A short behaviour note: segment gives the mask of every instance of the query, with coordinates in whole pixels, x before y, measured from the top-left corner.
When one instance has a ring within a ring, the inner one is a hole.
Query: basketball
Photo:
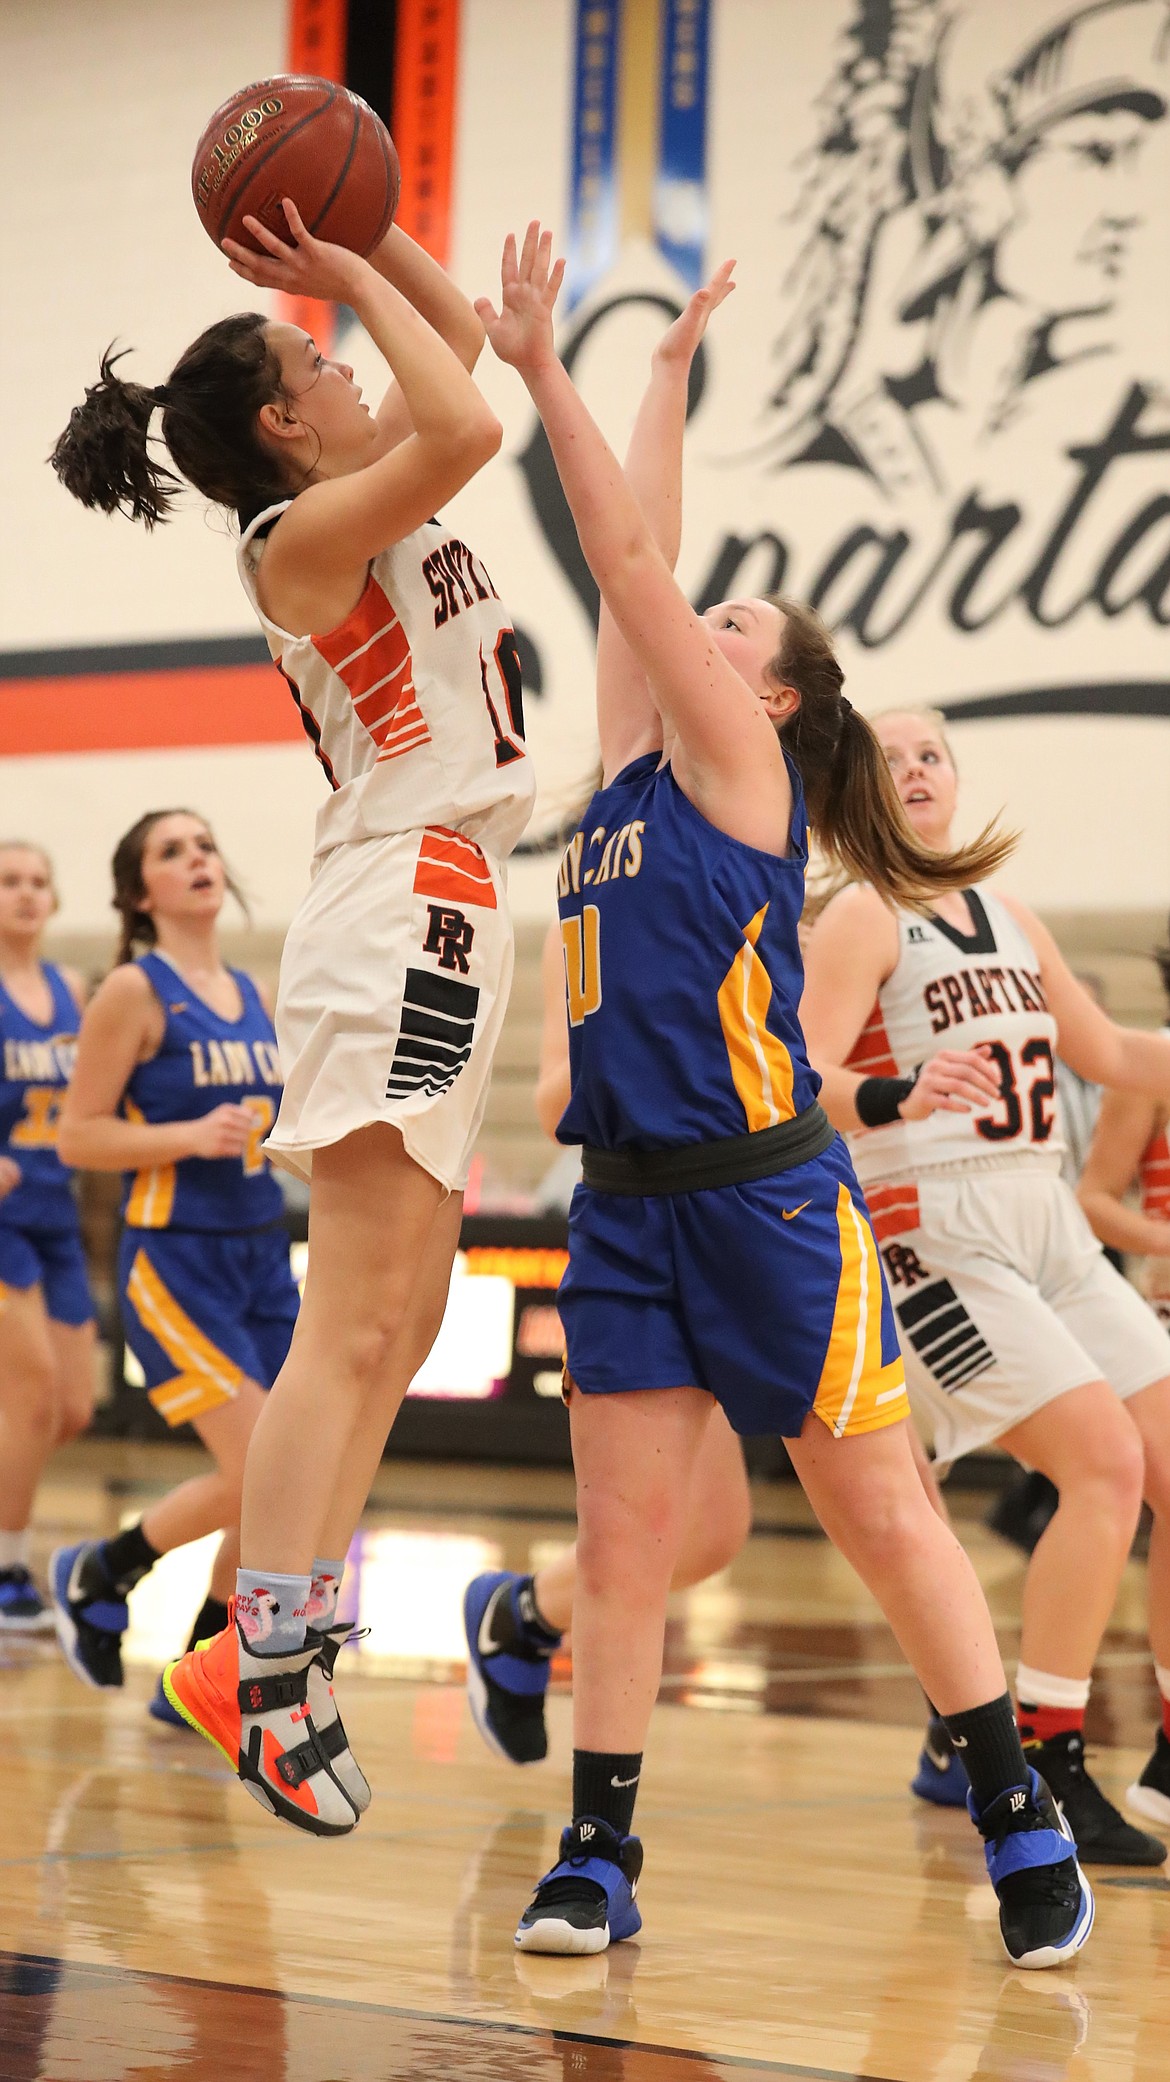
[[[399,157],[385,125],[365,101],[341,85],[322,78],[288,75],[274,77],[237,91],[214,112],[198,141],[192,165],[192,194],[202,224],[217,248],[226,236],[253,250],[258,250],[242,219],[251,214],[284,241],[290,236],[280,199],[290,196],[312,235],[365,255],[372,251],[392,223],[399,196]]]

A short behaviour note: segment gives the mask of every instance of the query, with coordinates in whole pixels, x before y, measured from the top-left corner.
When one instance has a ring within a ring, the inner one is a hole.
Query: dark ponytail
[[[831,864],[849,879],[870,883],[889,904],[905,908],[927,908],[938,894],[977,883],[995,873],[1016,846],[1017,837],[989,824],[971,844],[946,852],[937,852],[920,842],[905,816],[882,746],[868,723],[842,694],[844,677],[827,628],[812,609],[774,594],[769,597],[785,618],[779,651],[768,670],[770,679],[799,693],[799,705],[782,724],[779,738],[801,774],[811,828]]]
[[[189,816],[202,823],[210,835],[210,828],[198,813],[179,807],[145,813],[118,841],[111,862],[113,885],[112,905],[120,919],[120,934],[115,966],[131,962],[138,948],[150,949],[157,943],[157,930],[151,914],[141,908],[145,893],[142,865],[147,841],[156,824],[172,816]],[[225,885],[250,922],[250,916],[245,896],[225,865]]]
[[[209,500],[235,512],[242,525],[293,490],[261,439],[256,418],[262,405],[284,396],[280,365],[260,313],[240,313],[211,325],[180,357],[166,383],[153,389],[123,379],[115,370],[123,356],[108,348],[101,360],[99,382],[89,387],[51,453],[50,463],[65,488],[86,507],[109,513],[119,510],[150,528],[169,517],[184,478]],[[161,407],[161,437],[178,474],[151,453],[150,418]]]

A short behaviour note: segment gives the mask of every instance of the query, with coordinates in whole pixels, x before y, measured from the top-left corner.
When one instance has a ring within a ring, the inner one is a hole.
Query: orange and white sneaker
[[[317,1652],[308,1673],[308,1703],[319,1747],[359,1815],[365,1812],[372,1799],[371,1788],[352,1754],[335,1699],[332,1680],[339,1650],[348,1640],[357,1638],[358,1631],[346,1623],[322,1629],[309,1628],[307,1640],[316,1644]]]
[[[308,1701],[309,1671],[320,1649],[316,1637],[294,1654],[260,1655],[248,1648],[234,1619],[234,1600],[230,1602],[228,1627],[167,1666],[162,1679],[166,1696],[187,1723],[219,1749],[253,1797],[271,1813],[305,1831],[322,1836],[347,1835],[356,1825],[359,1813],[320,1747]]]

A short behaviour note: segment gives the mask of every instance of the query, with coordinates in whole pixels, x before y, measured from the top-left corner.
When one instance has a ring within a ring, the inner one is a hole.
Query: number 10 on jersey
[[[586,1017],[597,1010],[602,1000],[600,961],[600,915],[597,905],[586,904],[580,915],[564,918],[561,928],[566,976],[569,1021],[572,1027],[580,1026]]]

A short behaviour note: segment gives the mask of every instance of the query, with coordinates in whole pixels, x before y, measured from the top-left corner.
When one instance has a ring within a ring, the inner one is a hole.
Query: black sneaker
[[[1125,1797],[1128,1805],[1135,1811],[1164,1827],[1170,1827],[1170,1741],[1163,1729],[1159,1729],[1154,1750],[1137,1781],[1127,1789]]]
[[[1031,1555],[1055,1513],[1059,1502],[1059,1493],[1049,1479],[1037,1471],[1014,1471],[1006,1482],[984,1520],[987,1527],[1025,1553]]]
[[[542,1761],[548,1752],[545,1706],[553,1653],[561,1638],[539,1627],[522,1607],[520,1595],[532,1580],[513,1572],[502,1571],[480,1574],[469,1583],[464,1598],[464,1621],[468,1652],[467,1694],[475,1723],[487,1744],[500,1756],[520,1765]],[[503,1617],[509,1646],[504,1647],[498,1631]],[[511,1607],[507,1615],[498,1613],[501,1603]]]
[[[53,1630],[53,1618],[27,1568],[21,1565],[0,1569],[0,1635],[29,1636]]]
[[[1167,1845],[1129,1823],[1107,1797],[1086,1769],[1084,1738],[1079,1732],[1071,1731],[1041,1742],[1025,1741],[1025,1755],[1046,1782],[1072,1832],[1081,1862],[1139,1867],[1160,1866],[1167,1858]]]
[[[970,1795],[969,1810],[985,1841],[985,1862],[1000,1905],[1000,1929],[1006,1951],[1016,1966],[1032,1970],[1064,1965],[1083,1947],[1091,1930],[1095,1913],[1092,1891],[1080,1870],[1072,1835],[1044,1781],[1034,1769],[1029,1771],[1029,1785],[1006,1790],[980,1816]]]
[[[51,1558],[49,1576],[55,1626],[64,1656],[78,1678],[96,1688],[120,1688],[123,1683],[121,1640],[129,1619],[126,1603],[109,1584],[96,1559],[96,1542],[58,1549]]]
[[[578,1819],[561,1834],[558,1861],[542,1879],[515,1932],[515,1944],[520,1950],[571,1956],[603,1952],[610,1944],[635,1936],[642,1926],[635,1898],[643,1861],[643,1848],[636,1836],[621,1837],[604,1821],[587,1817]]]

